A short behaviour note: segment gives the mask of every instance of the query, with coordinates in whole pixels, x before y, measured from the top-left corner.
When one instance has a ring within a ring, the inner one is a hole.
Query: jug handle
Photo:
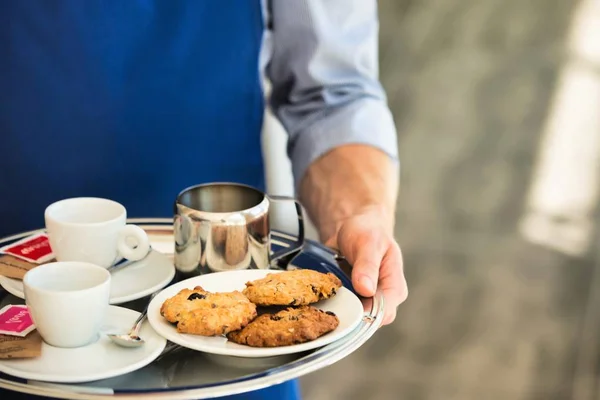
[[[286,268],[294,256],[302,250],[305,240],[305,232],[302,206],[299,201],[292,197],[286,196],[269,195],[268,198],[273,201],[290,201],[294,202],[298,221],[298,229],[297,240],[288,247],[279,250],[273,253],[270,260],[271,265],[276,264],[282,268]]]

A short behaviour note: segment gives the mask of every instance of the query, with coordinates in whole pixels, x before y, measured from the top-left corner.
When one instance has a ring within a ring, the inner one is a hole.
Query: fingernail
[[[364,288],[371,292],[374,292],[375,290],[375,286],[372,280],[372,279],[367,276],[361,276],[359,279],[359,281]]]

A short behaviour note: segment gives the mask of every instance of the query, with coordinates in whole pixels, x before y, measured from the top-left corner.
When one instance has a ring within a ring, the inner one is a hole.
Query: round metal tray
[[[355,351],[373,335],[382,323],[384,306],[382,294],[373,298],[362,299],[365,311],[363,320],[352,332],[339,341],[307,353],[261,359],[249,359],[211,355],[187,349],[169,343],[163,353],[151,364],[139,370],[114,378],[80,384],[67,385],[25,380],[0,373],[0,388],[42,396],[73,399],[104,399],[108,398],[131,399],[198,399],[211,398],[248,392],[274,385],[311,373],[337,362]],[[288,268],[308,268],[337,274],[347,288],[352,289],[350,280],[337,263],[333,253],[325,247],[313,241],[307,241],[302,251],[291,260]],[[129,219],[130,223],[138,224],[148,232],[154,248],[168,254],[173,254],[172,219]],[[296,240],[294,236],[273,231],[272,242],[274,250],[288,246]],[[20,304],[24,302],[0,288],[0,308],[6,304]],[[120,305],[139,310],[147,304],[148,297]],[[14,241],[38,231],[32,231],[0,239],[0,246]],[[183,277],[176,276],[174,282]]]

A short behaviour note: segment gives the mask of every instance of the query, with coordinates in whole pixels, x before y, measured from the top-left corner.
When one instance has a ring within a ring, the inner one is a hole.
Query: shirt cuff
[[[301,181],[311,163],[334,148],[348,144],[360,144],[372,146],[386,153],[399,167],[397,133],[391,112],[385,103],[378,99],[366,98],[348,104],[342,107],[333,107],[329,109],[317,120],[296,135],[295,140],[290,142],[288,146],[288,153],[291,160],[296,192],[298,194]]]

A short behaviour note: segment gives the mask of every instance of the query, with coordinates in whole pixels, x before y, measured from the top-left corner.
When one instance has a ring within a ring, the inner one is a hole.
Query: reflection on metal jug
[[[185,273],[192,273],[199,265],[202,253],[202,244],[198,241],[199,237],[194,231],[194,225],[190,218],[186,215],[183,214],[175,216],[174,223],[175,257],[175,265],[178,270]]]

